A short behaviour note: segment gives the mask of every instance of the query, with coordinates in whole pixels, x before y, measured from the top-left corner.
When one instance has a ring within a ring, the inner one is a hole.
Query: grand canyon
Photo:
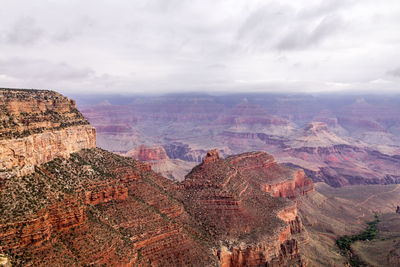
[[[363,184],[391,184],[400,183],[400,98],[395,96],[353,95],[322,95],[236,94],[215,96],[211,95],[178,94],[152,97],[148,96],[77,96],[80,110],[97,130],[97,145],[105,149],[132,156],[134,150],[139,151],[141,146],[153,147],[151,162],[162,174],[181,181],[185,175],[168,175],[168,166],[174,161],[175,169],[191,169],[189,163],[199,163],[210,149],[218,148],[223,156],[251,151],[265,151],[271,154],[281,163],[302,168],[316,182],[324,182],[334,187]],[[161,165],[166,166],[163,171]]]
[[[344,96],[334,99],[324,96],[259,94],[214,96],[193,94],[157,96],[74,96],[78,103],[54,91],[44,90],[0,89],[1,124],[0,129],[0,266],[313,266],[344,266],[348,263],[372,266],[397,266],[400,262],[400,216],[396,211],[400,202],[400,134],[399,97]],[[341,237],[358,235],[370,226],[373,219],[379,217],[377,236],[352,241],[350,250],[344,252],[338,244]]]

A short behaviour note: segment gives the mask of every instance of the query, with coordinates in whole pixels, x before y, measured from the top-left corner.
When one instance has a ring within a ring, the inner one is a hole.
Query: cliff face
[[[284,198],[276,198],[264,193],[264,187],[270,184],[283,183],[292,184],[294,188],[289,197],[296,197],[296,189],[298,188],[304,191],[297,172],[276,164],[272,156],[259,152],[246,153],[222,159],[218,157],[218,151],[214,150],[208,153],[202,164],[194,168],[182,184],[184,198],[189,206],[188,212],[198,220],[212,229],[213,235],[220,243],[216,250],[221,266],[303,266],[307,263],[301,256],[298,242],[294,235],[301,234],[304,230],[301,220],[297,215],[296,203],[289,201]],[[286,194],[286,190],[278,193],[281,197]]]
[[[0,180],[13,175],[24,175],[33,172],[35,165],[39,165],[58,157],[66,158],[72,153],[85,148],[92,148],[96,146],[96,133],[94,128],[90,126],[86,120],[76,108],[75,102],[55,92],[51,91],[19,90],[0,89],[0,118],[1,122],[0,127]]]
[[[135,159],[149,163],[154,171],[169,179],[173,180],[180,181],[184,180],[185,175],[190,172],[190,171],[196,164],[195,162],[191,162],[185,161],[178,159],[170,159],[167,154],[165,150],[162,146],[149,146],[141,145],[141,146],[134,148],[123,154],[124,156],[131,157]]]
[[[1,250],[17,265],[32,264],[36,266],[53,265],[116,265],[120,266],[145,265],[162,266],[168,265],[181,266],[193,265],[198,266],[247,266],[265,264],[273,266],[302,266],[306,263],[301,256],[300,245],[295,236],[304,232],[298,216],[295,202],[270,196],[259,189],[260,185],[256,185],[241,174],[244,166],[232,165],[217,157],[215,153],[209,153],[212,159],[195,168],[186,181],[177,186],[153,172],[148,164],[129,159],[98,149],[90,149],[74,153],[67,159],[56,159],[35,168],[35,172],[21,177],[13,177],[1,183],[0,205],[1,209],[0,234]],[[229,159],[238,163],[249,159],[242,155]],[[193,176],[202,180],[193,181]]]
[[[63,129],[34,134],[29,136],[16,139],[12,139],[0,140],[0,178],[4,178],[11,175],[24,175],[33,172],[35,166],[49,161],[55,158],[67,158],[72,153],[85,148],[92,148],[96,146],[95,133],[94,128],[89,125],[81,125],[77,126],[71,126]]]
[[[155,161],[166,160],[168,157],[163,147],[159,146],[154,146],[152,147],[148,146],[142,145],[137,148],[132,149],[128,151],[125,155],[125,156],[132,157],[138,160],[143,161]]]

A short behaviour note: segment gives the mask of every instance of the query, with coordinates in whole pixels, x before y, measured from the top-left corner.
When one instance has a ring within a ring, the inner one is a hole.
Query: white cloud
[[[81,92],[83,87],[87,91],[139,92],[190,91],[196,90],[209,91],[217,90],[226,91],[244,90],[255,91],[269,90],[306,91],[349,90],[397,90],[400,36],[398,32],[400,25],[400,1],[390,0],[377,2],[370,0],[317,0],[295,1],[225,0],[221,1],[203,0],[182,1],[178,0],[120,0],[112,1],[98,0],[20,1],[4,0],[0,12],[0,86],[25,87],[50,87],[66,92]],[[384,80],[388,83],[370,82]]]

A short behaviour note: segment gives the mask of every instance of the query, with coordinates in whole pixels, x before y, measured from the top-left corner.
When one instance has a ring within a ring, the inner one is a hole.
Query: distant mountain
[[[399,158],[400,154],[400,96],[320,95],[238,94],[220,96],[180,94],[155,97],[137,97],[128,105],[92,105],[83,107],[83,112],[98,131],[98,145],[107,149],[124,152],[142,144],[149,145],[158,144],[163,146],[170,158],[199,163],[209,149],[217,147],[223,156],[250,151],[259,150],[273,154],[279,162],[300,166],[316,181],[324,181],[335,187],[358,184],[387,184],[400,182]]]

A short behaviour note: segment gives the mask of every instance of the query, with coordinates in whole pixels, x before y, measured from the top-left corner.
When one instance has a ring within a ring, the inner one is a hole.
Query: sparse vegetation
[[[347,256],[349,261],[350,266],[365,266],[365,265],[351,250],[351,244],[356,241],[361,241],[372,240],[375,238],[379,231],[377,227],[377,225],[380,221],[378,215],[376,214],[374,215],[375,219],[373,221],[367,222],[368,226],[366,230],[361,233],[357,235],[348,236],[346,235],[339,238],[336,242],[342,254]]]

